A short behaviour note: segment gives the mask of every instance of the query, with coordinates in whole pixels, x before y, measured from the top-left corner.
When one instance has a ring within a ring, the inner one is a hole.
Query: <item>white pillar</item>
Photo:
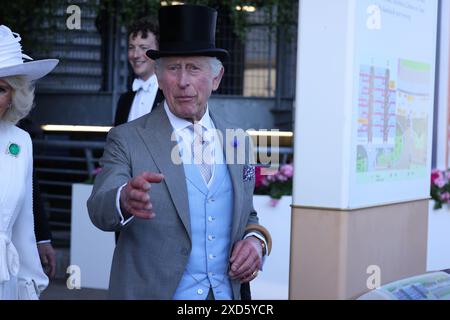
[[[367,291],[366,280],[369,276],[366,272],[369,266],[380,266],[382,283],[425,271],[426,261],[427,211],[428,207],[432,138],[437,21],[437,0],[395,2],[386,0],[300,0],[297,81],[295,119],[295,167],[292,226],[290,298],[353,298]]]

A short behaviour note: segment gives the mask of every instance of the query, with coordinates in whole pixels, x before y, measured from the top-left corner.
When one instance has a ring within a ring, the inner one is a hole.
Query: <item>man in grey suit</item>
[[[263,257],[270,252],[271,241],[269,232],[258,223],[258,217],[253,208],[254,168],[249,162],[249,137],[243,140],[228,133],[242,132],[214,115],[208,107],[208,100],[212,92],[218,88],[224,71],[221,61],[227,57],[228,51],[214,47],[217,12],[205,6],[183,5],[162,7],[158,13],[161,28],[160,50],[148,50],[147,55],[155,61],[159,86],[164,92],[165,99],[153,112],[110,131],[102,160],[103,170],[96,179],[92,194],[88,201],[89,214],[93,223],[103,231],[122,231],[114,253],[108,297],[115,299],[240,299],[240,285],[255,279],[262,266]],[[245,156],[242,162],[239,155],[242,150]]]

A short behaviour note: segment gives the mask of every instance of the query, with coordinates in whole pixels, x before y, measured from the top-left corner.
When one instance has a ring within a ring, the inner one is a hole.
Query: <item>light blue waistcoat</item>
[[[234,298],[228,274],[230,241],[232,227],[233,207],[233,188],[228,169],[226,164],[215,164],[213,176],[208,189],[196,165],[192,164],[184,164],[188,196],[192,237],[192,250],[184,273],[173,298],[189,300],[206,300],[210,286],[213,291],[215,299],[222,300]]]

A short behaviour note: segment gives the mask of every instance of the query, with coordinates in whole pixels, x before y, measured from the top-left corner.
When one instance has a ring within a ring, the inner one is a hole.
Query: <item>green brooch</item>
[[[11,154],[13,156],[17,157],[19,155],[20,151],[20,146],[18,144],[14,143],[10,143],[7,150],[7,153]]]

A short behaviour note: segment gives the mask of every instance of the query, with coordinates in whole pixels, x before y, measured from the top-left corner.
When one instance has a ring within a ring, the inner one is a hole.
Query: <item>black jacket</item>
[[[128,118],[131,108],[136,92],[128,91],[120,96],[117,107],[114,119],[114,127],[119,125],[127,122]],[[163,100],[164,100],[164,96],[162,90],[158,89],[153,105],[153,108]]]
[[[34,222],[35,236],[37,242],[47,240],[51,240],[52,236],[49,224],[48,217],[45,211],[45,207],[41,195],[38,180],[34,168],[33,169],[33,210]],[[29,133],[32,139],[41,137],[41,132],[40,128],[33,123],[30,118],[24,118],[16,125],[20,128],[24,130]]]

